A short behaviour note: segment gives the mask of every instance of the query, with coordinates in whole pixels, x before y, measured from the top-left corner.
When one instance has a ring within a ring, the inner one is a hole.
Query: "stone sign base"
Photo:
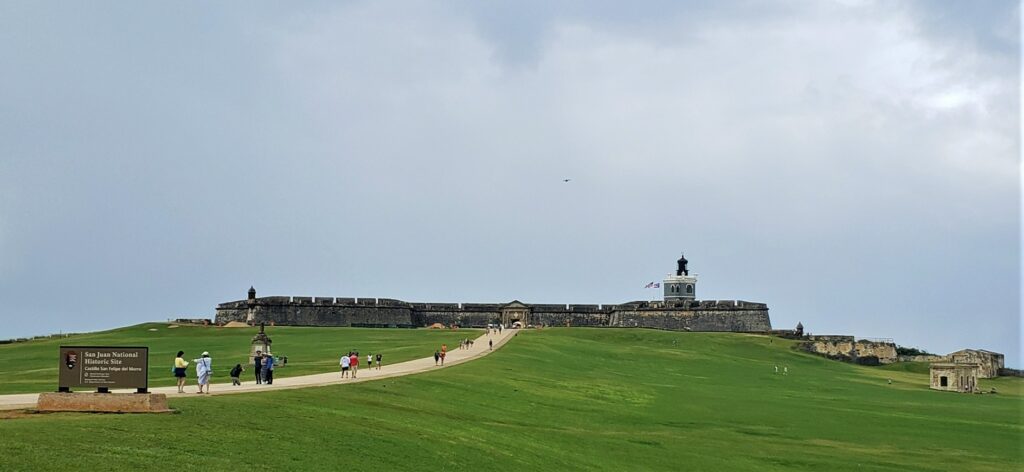
[[[97,412],[120,413],[155,413],[170,412],[165,394],[106,393],[41,393],[39,396],[37,410],[41,412]]]

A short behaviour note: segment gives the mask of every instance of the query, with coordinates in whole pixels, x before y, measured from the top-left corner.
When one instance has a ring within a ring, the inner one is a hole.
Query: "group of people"
[[[435,350],[434,357],[436,367],[438,365],[443,366],[446,355],[447,349],[447,345],[443,343],[440,350]]]
[[[273,375],[276,363],[275,358],[271,355],[257,350],[253,358],[253,365],[256,383],[263,384],[272,385],[273,381]],[[236,383],[236,377],[232,375],[232,381],[234,385],[241,385],[240,381]],[[235,366],[240,368],[241,366]]]
[[[357,351],[351,351],[346,354],[342,355],[339,361],[339,365],[341,369],[341,378],[347,378],[350,371],[352,379],[357,377],[360,356]],[[376,360],[376,369],[380,370],[382,366],[382,353],[377,353],[375,357],[372,353],[367,355],[366,361],[368,369],[373,369]]]
[[[208,352],[203,351],[200,358],[194,359],[192,362],[195,366],[198,388],[198,394],[209,393],[209,380],[212,373],[212,360]],[[184,388],[187,375],[186,370],[190,363],[184,360],[184,351],[178,351],[172,368],[173,374],[177,379],[177,383],[178,393],[185,393]]]
[[[257,350],[252,360],[256,384],[263,384],[272,385],[276,361],[274,356]],[[197,393],[210,393],[210,377],[212,373],[212,360],[208,352],[204,351],[200,357],[192,361],[195,366],[198,385],[199,389]],[[341,357],[339,361],[342,378],[348,378],[351,371],[351,378],[357,378],[360,361],[360,354],[356,351],[351,351]],[[190,363],[184,360],[184,351],[179,351],[174,361],[173,373],[177,380],[178,393],[183,393],[187,375],[186,370]],[[373,369],[376,362],[376,369],[381,370],[383,362],[381,352],[374,355],[369,353],[366,358],[366,364],[368,368]],[[241,364],[236,364],[229,373],[233,385],[241,386],[240,374],[245,370]],[[434,352],[435,365],[444,366],[447,350],[447,344],[442,344],[440,349]],[[470,349],[473,345],[473,339],[466,338],[460,341],[459,349]],[[503,328],[499,324],[495,331],[499,334]],[[489,349],[493,349],[493,340],[489,340]],[[284,363],[285,358],[281,358]]]
[[[187,367],[191,364],[195,365],[198,389],[198,393],[210,394],[210,378],[213,372],[212,367],[212,359],[208,352],[203,352],[200,358],[195,359],[191,362],[184,360],[184,351],[178,351],[173,366],[173,374],[177,379],[178,393],[185,393],[184,389],[187,376]],[[271,354],[256,351],[253,361],[253,368],[257,384],[272,384],[276,360]],[[239,362],[230,370],[229,374],[233,385],[241,386],[240,376],[245,369]]]

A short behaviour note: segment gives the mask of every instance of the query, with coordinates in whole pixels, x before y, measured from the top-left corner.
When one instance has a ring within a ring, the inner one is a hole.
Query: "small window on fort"
[[[940,379],[940,385],[941,387],[945,387],[948,386],[948,378],[945,376],[941,376]]]
[[[693,286],[691,285],[687,285],[686,288],[687,293],[693,293]]]

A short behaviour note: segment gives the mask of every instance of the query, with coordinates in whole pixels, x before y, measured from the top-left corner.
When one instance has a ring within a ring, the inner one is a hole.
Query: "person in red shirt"
[[[356,378],[358,369],[359,361],[359,357],[357,352],[353,352],[350,357],[350,366],[352,374],[352,378]]]

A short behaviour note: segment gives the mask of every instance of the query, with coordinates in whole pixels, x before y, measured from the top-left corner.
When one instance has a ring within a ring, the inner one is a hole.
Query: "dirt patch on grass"
[[[0,421],[5,420],[24,418],[33,415],[37,414],[37,412],[33,410],[0,410]]]
[[[232,321],[227,323],[222,327],[233,328],[243,328],[250,327],[246,323],[238,321]]]

